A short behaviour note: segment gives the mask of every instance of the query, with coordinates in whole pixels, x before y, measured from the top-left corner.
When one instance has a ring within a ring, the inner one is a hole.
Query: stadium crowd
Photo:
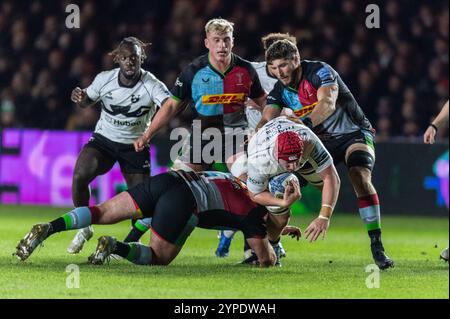
[[[160,1],[156,0],[127,2],[123,0],[77,1],[40,0],[20,1],[5,0],[0,5],[0,127],[22,127],[75,130],[93,130],[100,111],[93,107],[84,109],[78,108],[70,101],[70,92],[76,86],[87,87],[97,73],[114,67],[112,59],[108,54],[123,37],[132,35],[152,44],[144,68],[152,72],[170,88],[180,70],[194,58],[206,52],[204,45],[204,25],[210,18],[223,17],[235,23],[235,53],[251,61],[260,61],[264,59],[260,37],[270,32],[289,32],[297,38],[303,59],[317,59],[327,62],[338,71],[377,130],[378,140],[396,137],[421,137],[431,121],[448,98],[448,65],[449,17],[447,1],[392,0],[380,3],[380,28],[366,28],[366,2],[351,0],[338,1],[330,0],[236,0],[228,1],[212,0],[196,1],[180,0]],[[68,29],[65,24],[66,15],[65,8],[70,3],[80,3],[80,29]],[[171,127],[187,125],[189,115],[186,111],[184,117],[172,120]],[[448,136],[448,130],[439,130],[440,137]]]

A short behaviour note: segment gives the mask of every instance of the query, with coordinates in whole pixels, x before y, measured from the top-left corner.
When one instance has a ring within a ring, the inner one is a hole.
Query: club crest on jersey
[[[137,96],[133,94],[131,96],[131,103],[135,103],[139,101],[140,99],[140,95],[137,95]]]
[[[202,104],[206,105],[219,104],[223,104],[240,103],[244,102],[246,99],[246,94],[244,93],[232,93],[230,94],[222,94],[206,95],[202,96]]]

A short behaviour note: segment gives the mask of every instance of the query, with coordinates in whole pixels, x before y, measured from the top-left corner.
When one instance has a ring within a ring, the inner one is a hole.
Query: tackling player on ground
[[[185,242],[195,227],[211,229],[224,228],[233,228],[242,231],[257,256],[257,264],[265,267],[275,265],[275,254],[268,241],[266,234],[265,219],[267,212],[265,208],[257,205],[249,198],[246,186],[230,174],[217,172],[185,172],[180,170],[157,175],[97,206],[79,207],[48,223],[36,224],[17,245],[15,255],[22,261],[26,260],[43,241],[58,232],[83,228],[93,224],[113,224],[127,219],[152,218],[152,229],[153,235],[149,246],[134,242],[130,243],[120,242],[109,236],[100,236],[96,251],[88,258],[92,264],[103,264],[111,254],[116,254],[136,264],[145,265],[167,265],[177,256]],[[288,227],[285,232],[298,238],[301,231],[295,227]],[[295,195],[286,193],[287,199]]]
[[[394,266],[394,262],[385,253],[381,238],[380,204],[377,192],[372,183],[372,171],[375,161],[374,136],[374,130],[353,96],[337,72],[324,62],[301,60],[297,47],[287,40],[281,40],[272,44],[266,51],[266,59],[270,72],[275,75],[279,80],[268,97],[261,122],[258,126],[262,127],[265,123],[278,116],[283,108],[290,108],[321,140],[333,158],[335,165],[343,161],[348,169],[349,177],[358,201],[360,215],[366,226],[370,238],[372,257],[380,269],[386,269]]]
[[[140,137],[147,128],[157,108],[169,100],[170,94],[165,85],[149,72],[142,69],[141,65],[146,57],[145,48],[147,44],[134,37],[127,37],[121,41],[117,48],[110,53],[114,61],[119,67],[112,70],[102,72],[97,75],[91,85],[85,89],[77,87],[72,91],[71,100],[81,107],[87,107],[99,103],[101,107],[101,114],[96,126],[94,133],[79,155],[75,166],[72,185],[72,196],[75,207],[89,206],[90,193],[89,184],[98,176],[107,173],[117,161],[128,186],[132,187],[142,182],[150,176],[150,159],[148,146],[143,147],[139,152],[135,152],[133,144],[136,139]],[[82,248],[85,242],[91,238],[93,234],[92,226],[79,231],[68,248],[69,253],[78,253]],[[136,222],[134,226],[135,232],[139,232],[138,228],[151,224],[149,219]],[[131,233],[125,241],[135,241],[140,238]]]

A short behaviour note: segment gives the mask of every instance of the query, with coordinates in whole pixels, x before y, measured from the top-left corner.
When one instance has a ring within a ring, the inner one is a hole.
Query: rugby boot
[[[245,259],[239,264],[254,265],[259,265],[258,257],[257,256],[255,252],[251,250],[249,250],[249,255],[245,257]]]
[[[77,233],[67,249],[67,252],[71,254],[78,254],[82,249],[85,243],[91,239],[93,235],[93,228],[94,227],[90,226],[85,228],[79,229]]]
[[[46,238],[51,227],[51,223],[41,223],[33,226],[29,233],[27,233],[23,239],[19,242],[16,248],[15,256],[22,261],[26,260],[39,245],[41,245]]]
[[[278,243],[271,246],[273,247],[276,257],[276,261],[274,265],[274,266],[281,267],[281,255],[282,247],[280,242],[278,242]]]
[[[389,268],[394,267],[394,261],[387,256],[384,251],[384,248],[381,242],[376,242],[371,244],[371,249],[373,258],[376,264],[379,268],[379,269],[384,270]]]
[[[109,262],[109,258],[116,247],[116,243],[117,241],[114,237],[108,236],[102,236],[98,239],[98,243],[95,251],[88,257],[88,261],[92,264],[97,265],[101,265],[105,263],[105,260]]]
[[[283,246],[280,240],[279,244],[280,248],[280,255],[282,258],[286,257],[286,251],[285,251]]]

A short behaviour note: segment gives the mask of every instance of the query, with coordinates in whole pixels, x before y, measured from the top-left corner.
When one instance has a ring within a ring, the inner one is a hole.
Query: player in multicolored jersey
[[[72,91],[71,100],[81,107],[86,107],[99,103],[101,107],[101,113],[92,136],[80,153],[75,166],[72,185],[72,192],[73,202],[76,207],[88,205],[90,196],[89,184],[98,176],[107,173],[117,161],[128,186],[132,187],[144,181],[150,174],[150,161],[149,150],[147,146],[138,152],[135,152],[133,143],[148,127],[155,112],[164,102],[169,100],[170,94],[166,86],[151,73],[142,69],[141,65],[146,57],[145,50],[146,44],[134,37],[129,37],[122,40],[116,49],[110,53],[119,67],[112,70],[102,72],[97,75],[91,85],[84,89],[77,87]],[[82,248],[85,242],[91,238],[93,234],[92,226],[79,231],[68,248],[69,253],[78,253]],[[143,227],[140,225],[149,225],[149,220],[137,221],[134,227]],[[139,238],[130,237],[126,240],[135,241]]]
[[[260,62],[250,62],[256,71],[262,87],[267,95],[271,92],[278,80],[275,76],[271,74],[269,69],[268,69],[266,61]],[[260,107],[252,102],[252,100],[248,100],[246,104],[246,113],[248,124],[250,129],[255,129],[261,119],[262,115],[262,111]],[[285,39],[290,41],[296,45],[296,38],[288,33],[270,33],[260,38],[265,52],[269,46],[276,41]],[[284,115],[293,115],[292,111],[286,109]]]
[[[374,130],[350,91],[336,71],[326,63],[318,61],[301,60],[297,47],[287,40],[281,40],[272,44],[266,51],[266,59],[270,72],[278,77],[279,81],[267,98],[267,104],[263,113],[263,118],[258,126],[260,127],[270,120],[278,116],[283,108],[290,108],[321,140],[332,156],[335,163],[344,162],[348,169],[350,180],[358,199],[359,213],[367,228],[371,243],[371,249],[374,260],[380,269],[386,269],[394,266],[394,262],[385,253],[381,238],[380,206],[377,192],[372,183],[372,171],[375,161],[374,138]]]
[[[243,148],[248,125],[245,113],[245,103],[249,97],[258,105],[262,106],[265,101],[266,94],[262,88],[255,70],[249,62],[232,53],[234,43],[233,32],[233,23],[223,19],[212,19],[205,26],[206,35],[205,46],[210,50],[208,54],[198,57],[182,71],[171,90],[173,102],[167,107],[162,107],[155,117],[149,129],[135,145],[136,150],[140,150],[143,146],[147,144],[157,131],[168,124],[180,110],[180,102],[188,102],[192,105],[195,117],[192,132],[181,151],[181,155],[174,161],[174,168],[179,169],[200,171],[210,169],[214,162],[224,163]],[[210,160],[204,160],[204,147],[212,140],[202,138],[201,134],[209,129],[218,134],[222,140],[215,143],[221,147]]]
[[[270,178],[285,172],[295,172],[322,191],[322,202],[319,216],[311,222],[305,232],[307,238],[311,235],[311,241],[315,241],[322,233],[323,239],[329,226],[329,221],[339,194],[340,180],[330,155],[318,137],[306,126],[284,116],[280,116],[268,122],[251,138],[248,148],[247,179],[247,186],[252,200],[261,205],[268,206],[278,206],[286,209],[276,213],[270,213],[268,221],[268,234],[269,240],[273,246],[277,255],[277,264],[280,264],[280,250],[278,244],[282,230],[288,223],[290,216],[290,207],[296,199],[293,201],[277,198],[268,191],[268,185]],[[294,185],[298,193],[300,199],[300,185]]]
[[[205,172],[201,173],[178,171],[172,171],[155,176],[99,205],[88,207],[79,207],[48,223],[35,224],[17,246],[15,254],[22,261],[26,260],[39,245],[50,236],[58,232],[82,228],[94,224],[113,224],[131,218],[152,218],[152,230],[153,234],[150,247],[137,242],[129,243],[121,242],[110,236],[100,236],[96,251],[88,258],[92,264],[103,264],[111,254],[116,254],[136,264],[145,265],[167,265],[177,256],[185,242],[195,227],[210,229],[231,228],[241,230],[258,257],[258,265],[263,266],[272,266],[275,262],[275,254],[267,239],[265,220],[267,212],[264,207],[256,205],[249,197],[246,186],[230,174],[217,172]],[[299,235],[299,228],[289,226],[289,232]]]
[[[270,74],[265,61],[260,62],[250,62],[255,69],[263,89],[267,94],[271,91],[278,80],[277,78]],[[248,99],[246,103],[246,109],[245,109],[249,130],[254,130],[261,119],[262,115],[262,110],[260,106],[255,104],[251,99]],[[224,230],[219,233],[219,243],[215,253],[217,257],[227,257],[229,253],[229,247],[236,231],[228,230]],[[297,43],[296,38],[288,33],[269,33],[261,38],[264,50],[266,50],[273,43],[279,40],[286,39],[295,44]],[[251,256],[251,250],[246,242],[244,245],[244,255],[246,259]],[[235,161],[227,161],[229,171],[232,172],[234,176],[239,177],[240,173],[233,172],[231,168]],[[286,253],[280,241],[281,256],[285,257]],[[291,111],[287,109],[283,110],[285,115],[294,115]],[[236,154],[234,158],[243,161],[243,158],[239,159],[241,157],[243,152],[240,154]]]

